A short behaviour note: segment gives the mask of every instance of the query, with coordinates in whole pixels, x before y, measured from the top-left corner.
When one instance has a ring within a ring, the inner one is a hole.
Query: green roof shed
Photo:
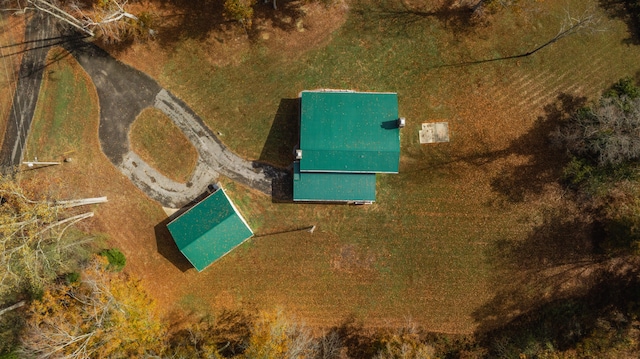
[[[398,173],[400,153],[400,133],[398,125],[398,99],[396,93],[378,93],[315,91],[302,91],[301,98],[300,146],[302,153],[300,168],[302,172],[339,172],[362,173]]]
[[[216,191],[169,223],[167,227],[179,249],[197,270],[201,271],[252,236],[253,232],[222,188]]]
[[[337,201],[360,202],[371,202],[375,201],[376,193],[376,174],[364,173],[342,173],[300,172],[299,167],[299,162],[294,162],[294,180],[293,182],[295,198],[298,201],[305,201],[332,202]]]
[[[334,90],[320,90],[318,91],[302,91],[300,98],[300,146],[296,154],[297,160],[294,164],[293,197],[294,201],[318,201],[361,202],[367,203],[375,201],[376,191],[376,173],[398,173],[400,156],[400,127],[404,125],[404,120],[398,117],[398,98],[396,93],[359,92]]]

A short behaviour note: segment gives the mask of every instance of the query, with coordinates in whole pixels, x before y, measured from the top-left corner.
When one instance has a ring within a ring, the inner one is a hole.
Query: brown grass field
[[[16,79],[22,57],[21,53],[23,46],[19,45],[17,46],[4,46],[0,48],[0,58],[2,58],[2,68],[0,68],[0,118],[4,119],[8,118],[12,105],[13,97],[16,86]],[[0,17],[0,26],[3,30],[0,34],[0,44],[21,44],[24,40],[24,22],[22,18],[6,17]],[[4,120],[0,122],[0,133],[4,134],[8,122]],[[0,140],[0,146],[4,138],[3,136]]]
[[[89,230],[108,234],[110,243],[127,254],[127,272],[139,278],[168,314],[177,308],[215,312],[221,309],[282,308],[312,325],[325,328],[353,318],[371,327],[400,326],[410,320],[433,332],[468,333],[497,325],[535,305],[586,288],[590,280],[566,268],[583,252],[588,253],[588,236],[580,225],[584,220],[557,183],[564,155],[550,148],[547,135],[568,112],[597,96],[620,77],[638,75],[640,48],[630,43],[626,23],[608,16],[604,9],[585,1],[528,1],[488,16],[488,24],[471,27],[449,15],[419,16],[395,11],[398,5],[391,2],[353,2],[336,4],[325,12],[319,4],[305,5],[301,14],[283,5],[282,15],[259,17],[250,37],[225,23],[218,27],[201,24],[195,8],[189,29],[148,43],[137,43],[116,52],[120,59],[149,73],[191,106],[231,149],[248,158],[287,165],[291,154],[274,150],[280,146],[278,116],[281,100],[295,97],[300,90],[320,87],[399,92],[401,114],[409,123],[402,133],[402,153],[400,175],[379,175],[377,202],[370,206],[275,204],[266,196],[222,178],[223,185],[255,231],[257,236],[201,273],[188,268],[164,227],[166,215],[112,166],[99,149],[97,96],[88,78],[70,57],[53,64],[42,89],[38,114],[50,114],[66,108],[64,115],[37,116],[30,138],[28,155],[58,154],[75,150],[73,163],[23,173],[23,180],[50,184],[52,194],[63,197],[108,195],[109,203],[95,208],[96,217],[83,225]],[[522,54],[556,35],[566,9],[580,13],[590,7],[600,16],[603,32],[589,32],[568,37],[527,58],[471,64],[464,63]],[[419,124],[444,119],[450,123],[451,143],[426,146],[418,143]],[[292,230],[317,224],[316,233]],[[73,86],[56,79],[62,74],[73,80]],[[67,92],[74,101],[65,103],[61,93]],[[425,0],[425,10],[436,5]],[[58,125],[67,130],[52,131]]]

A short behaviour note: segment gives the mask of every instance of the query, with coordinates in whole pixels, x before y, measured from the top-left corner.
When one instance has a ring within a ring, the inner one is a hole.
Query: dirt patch
[[[338,252],[333,258],[331,262],[331,266],[334,270],[347,273],[364,272],[371,272],[375,270],[376,257],[375,253],[358,247],[358,246],[352,244],[348,244],[341,247]]]

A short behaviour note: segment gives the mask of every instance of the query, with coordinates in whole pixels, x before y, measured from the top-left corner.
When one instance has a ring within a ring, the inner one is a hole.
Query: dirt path
[[[57,34],[52,19],[38,14],[29,23],[26,29],[26,43],[30,45],[23,58],[13,104],[0,156],[2,168],[9,172],[20,164],[37,101],[48,50],[52,45],[62,45],[72,54],[89,75],[96,86],[100,107],[99,138],[102,150],[112,163],[150,197],[166,207],[180,208],[206,191],[209,185],[216,182],[219,174],[270,195],[273,179],[284,176],[284,171],[266,165],[244,160],[227,149],[195,113],[183,102],[164,89],[154,80],[145,74],[118,61],[97,46],[71,37],[64,39]],[[193,176],[186,184],[176,182],[163,175],[146,163],[130,149],[129,132],[131,125],[143,109],[153,106],[166,113],[184,133],[197,150],[199,157]]]

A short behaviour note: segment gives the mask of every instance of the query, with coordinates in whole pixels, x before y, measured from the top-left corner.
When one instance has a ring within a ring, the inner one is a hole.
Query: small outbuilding
[[[223,189],[219,188],[216,192],[209,195],[204,199],[170,222],[167,227],[179,249],[197,270],[201,271],[231,251],[249,238],[253,236],[253,232],[238,210],[231,201]]]
[[[293,201],[346,202],[370,203],[376,200],[376,173],[398,173],[400,154],[400,128],[404,126],[404,119],[398,117],[398,99],[396,93],[384,93],[325,90],[318,91],[305,91],[301,92],[300,137],[300,144],[294,165]]]

